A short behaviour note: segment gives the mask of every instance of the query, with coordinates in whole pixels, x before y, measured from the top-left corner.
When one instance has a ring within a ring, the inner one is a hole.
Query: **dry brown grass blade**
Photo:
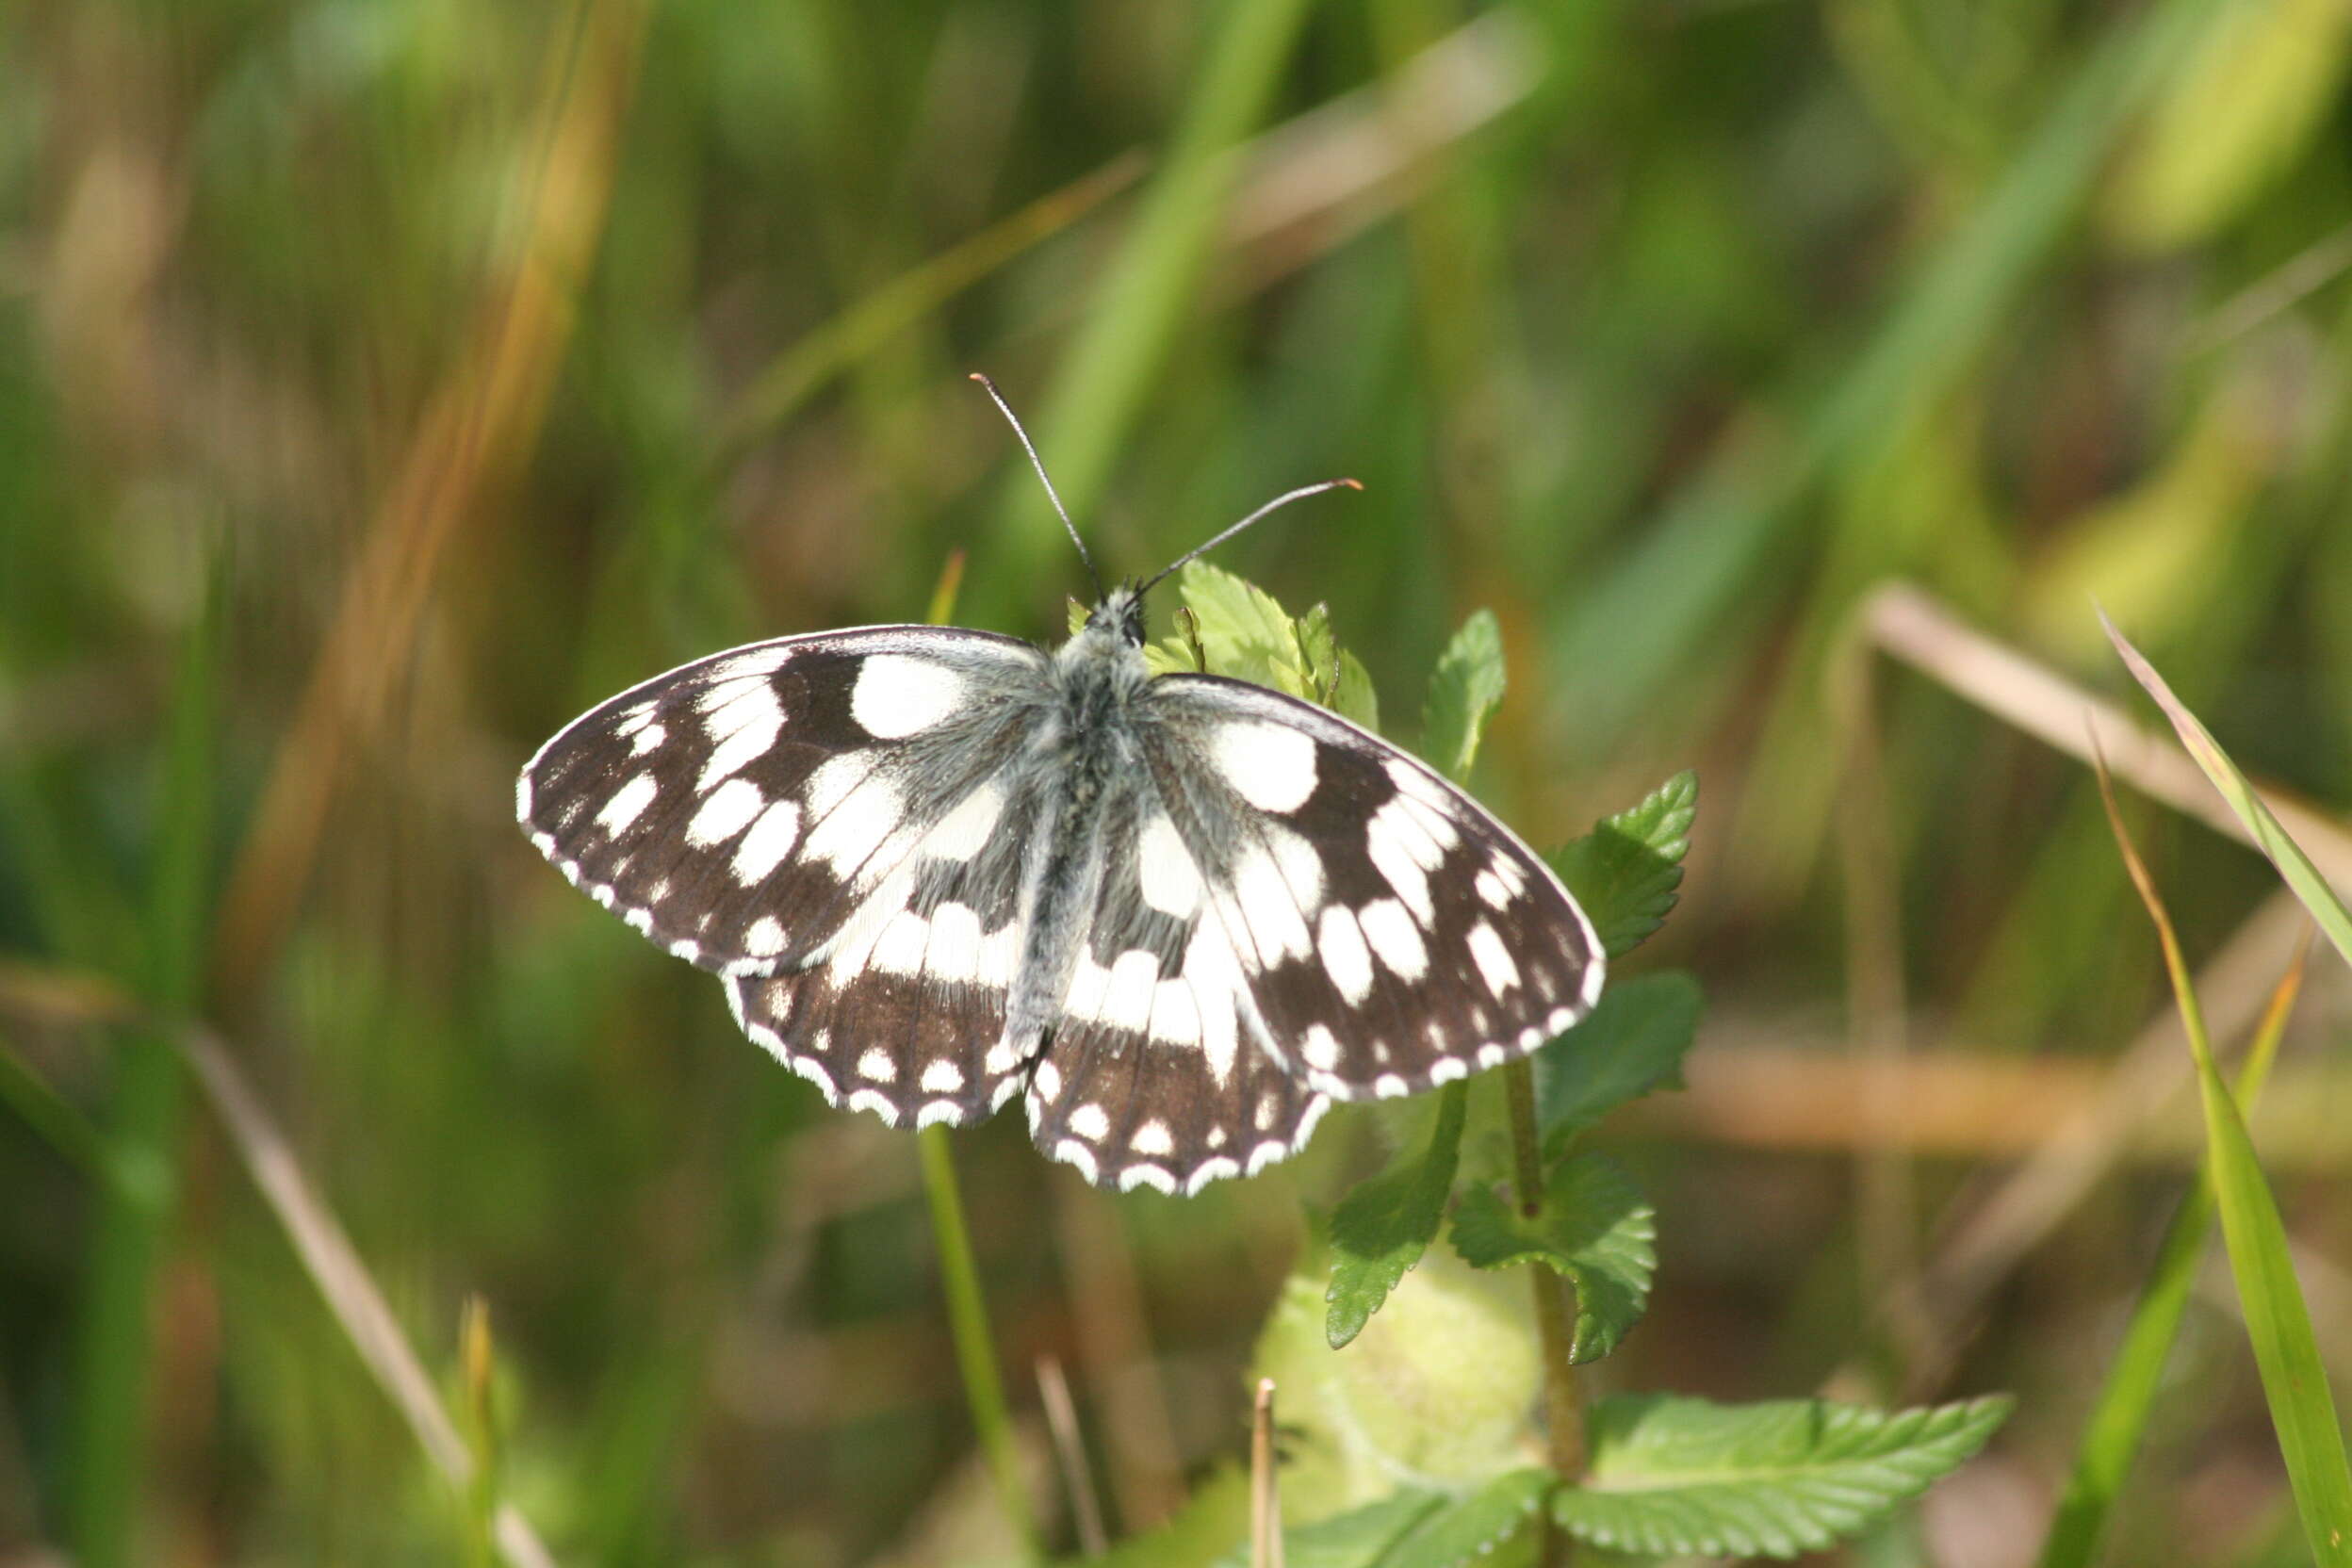
[[[310,1186],[284,1136],[219,1037],[201,1026],[156,1024],[185,1056],[241,1159],[362,1361],[411,1428],[429,1459],[461,1492],[474,1478],[474,1461],[386,1302],[341,1226]],[[53,1026],[137,1021],[144,1015],[135,1000],[105,977],[64,971],[46,973],[31,966],[9,964],[0,1000],[11,1010]],[[498,1507],[493,1530],[501,1554],[516,1568],[553,1568],[554,1560],[524,1517],[509,1504]]]
[[[1279,1494],[1278,1466],[1274,1439],[1274,1408],[1276,1386],[1272,1379],[1263,1379],[1257,1383],[1253,1408],[1251,1453],[1251,1568],[1282,1568],[1284,1547]]]
[[[1903,1320],[1924,1315],[1936,1327],[1931,1348],[1912,1367],[1911,1392],[1921,1395],[1936,1386],[1966,1341],[1994,1287],[2051,1232],[2128,1148],[2134,1131],[2189,1084],[2177,1015],[2167,1004],[2143,1030],[2109,1075],[2109,1087],[2015,1170],[1998,1179],[1980,1179],[1948,1205],[1940,1237],[1913,1288],[1881,1306]],[[1934,598],[1906,583],[1888,583],[1865,599],[1857,622],[1870,644],[2008,724],[2086,763],[2102,747],[2113,773],[2143,792],[2245,843],[2252,841],[2187,755],[2172,743],[2050,669],[1969,628]],[[2259,909],[2196,979],[2218,1038],[2234,1038],[2249,1026],[2302,931],[2306,917],[2291,896],[2281,892]],[[2352,833],[2320,813],[2263,791],[2265,800],[2331,882],[2352,887]]]
[[[1067,1379],[1058,1359],[1047,1354],[1037,1359],[1036,1374],[1052,1445],[1070,1502],[1082,1554],[1088,1558],[1101,1557],[1108,1548],[1108,1540]]]
[[[257,1186],[294,1245],[297,1253],[371,1374],[402,1415],[433,1463],[462,1494],[473,1478],[475,1462],[391,1311],[338,1222],[311,1190],[285,1137],[263,1108],[220,1038],[200,1028],[188,1028],[175,1037]],[[496,1511],[492,1531],[501,1553],[516,1568],[553,1568],[554,1560],[515,1508],[501,1504]]]
[[[1070,1304],[1084,1382],[1096,1410],[1106,1458],[1106,1478],[1125,1532],[1138,1533],[1167,1519],[1184,1499],[1183,1469],[1158,1373],[1146,1336],[1142,1287],[1118,1210],[1066,1184],[1054,1184],[1057,1250]]]
[[[2047,667],[1969,628],[1934,597],[1908,584],[1894,581],[1872,591],[1859,612],[1864,633],[1873,645],[2005,723],[2087,764],[2092,760],[2090,735],[2095,732],[2116,778],[2234,840],[2260,848],[2192,760],[2167,736],[2137,724],[2118,709]],[[2330,883],[2352,889],[2352,833],[2342,824],[2269,788],[2259,789],[2264,802]]]
[[[531,450],[573,322],[576,301],[603,227],[621,125],[642,38],[644,10],[638,0],[584,0],[556,48],[538,145],[545,148],[517,247],[411,441],[391,487],[379,505],[232,873],[215,935],[212,995],[234,1011],[271,959],[307,882],[330,808],[356,754],[374,738],[409,656],[430,592],[456,533]]]

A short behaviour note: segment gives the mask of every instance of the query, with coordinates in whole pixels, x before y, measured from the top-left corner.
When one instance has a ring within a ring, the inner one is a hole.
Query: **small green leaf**
[[[1338,646],[1328,605],[1318,602],[1295,623],[1294,632],[1315,700],[1324,703],[1336,687],[1338,676]]]
[[[1592,832],[1554,853],[1549,861],[1592,922],[1608,956],[1614,958],[1629,951],[1659,927],[1674,905],[1696,808],[1698,788],[1695,773],[1688,770],[1672,777],[1633,808],[1601,820]]]
[[[1505,693],[1504,656],[1499,624],[1491,611],[1480,609],[1465,620],[1441,656],[1431,675],[1425,706],[1421,754],[1430,764],[1457,781],[1467,779],[1487,723]]]
[[[1207,656],[1211,673],[1270,686],[1292,695],[1315,700],[1305,658],[1291,618],[1274,597],[1235,575],[1198,560],[1186,565],[1179,576],[1180,595],[1198,618],[1198,638]]]
[[[1494,1554],[1518,1533],[1560,1481],[1549,1469],[1528,1468],[1507,1472],[1463,1498],[1454,1499],[1429,1516],[1379,1560],[1379,1568],[1469,1568]]]
[[[2164,711],[2182,743],[2300,901],[2347,962],[2352,962],[2352,914],[2297,844],[2289,835],[2216,741],[2140,652],[2101,614],[2108,635],[2132,674]]]
[[[1406,1488],[1364,1506],[1306,1525],[1283,1530],[1282,1550],[1286,1568],[1366,1568],[1373,1563],[1385,1564],[1388,1551],[1410,1531],[1443,1506],[1442,1494],[1416,1488]],[[1250,1568],[1250,1557],[1247,1544],[1218,1560],[1217,1568]]]
[[[1198,560],[1184,566],[1178,580],[1181,596],[1194,621],[1190,636],[1175,635],[1146,646],[1147,662],[1154,674],[1196,671],[1204,658],[1208,673],[1251,681],[1326,707],[1364,727],[1378,732],[1378,710],[1370,681],[1355,657],[1338,646],[1328,608],[1319,604],[1295,621],[1273,596],[1234,575]]]
[[[1340,715],[1368,731],[1378,734],[1380,727],[1377,694],[1367,671],[1352,652],[1343,648],[1339,653],[1337,680],[1331,706]]]
[[[1589,1017],[1542,1049],[1534,1058],[1539,1116],[1547,1152],[1556,1152],[1574,1135],[1620,1104],[1664,1087],[1682,1087],[1681,1063],[1693,1039],[1704,999],[1697,982],[1686,972],[1674,971],[1638,976],[1607,988]]]
[[[1456,1081],[1443,1091],[1429,1144],[1417,1158],[1397,1157],[1384,1171],[1358,1184],[1341,1200],[1331,1219],[1332,1277],[1327,1291],[1326,1338],[1334,1351],[1349,1344],[1436,1237],[1454,1179],[1467,1107],[1466,1083]]]
[[[2008,1413],[2013,1401],[2001,1396],[1886,1413],[1809,1399],[1726,1407],[1696,1398],[1649,1394],[1599,1400],[1588,1413],[1593,1466],[1583,1483],[1553,1494],[1552,1513],[1561,1527],[1581,1540],[1610,1549],[1658,1555],[1787,1557],[1826,1547],[1877,1521],[1975,1454]]]
[[[1577,1309],[1572,1360],[1580,1364],[1609,1355],[1643,1312],[1656,1266],[1655,1212],[1630,1179],[1616,1165],[1598,1155],[1583,1155],[1552,1168],[1538,1214],[1525,1217],[1484,1185],[1469,1188],[1457,1204],[1451,1243],[1464,1261],[1483,1269],[1541,1262],[1566,1276],[1576,1287]]]

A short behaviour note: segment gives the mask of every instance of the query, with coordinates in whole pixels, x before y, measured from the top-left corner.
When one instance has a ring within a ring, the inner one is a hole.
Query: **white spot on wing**
[[[1145,824],[1138,840],[1138,870],[1142,897],[1153,908],[1180,919],[1191,916],[1198,908],[1200,888],[1199,870],[1166,812],[1153,814]]]
[[[774,744],[784,723],[784,712],[772,688],[764,678],[718,687],[703,695],[705,733],[714,745],[696,785],[704,792],[766,753]]]
[[[1130,1149],[1138,1153],[1164,1156],[1173,1152],[1174,1147],[1170,1132],[1164,1121],[1154,1119],[1144,1122],[1135,1130],[1130,1140]]]
[[[1312,1068],[1327,1072],[1336,1070],[1341,1054],[1340,1043],[1331,1030],[1320,1022],[1306,1029],[1301,1044],[1301,1054],[1306,1063]]]
[[[1269,967],[1287,958],[1305,958],[1315,946],[1306,921],[1275,857],[1264,849],[1252,844],[1238,856],[1232,872],[1231,915],[1248,929],[1258,963]]]
[[[955,1062],[944,1058],[930,1063],[921,1075],[920,1087],[925,1092],[939,1094],[951,1094],[960,1090],[964,1084],[964,1073]]]
[[[639,775],[621,786],[597,812],[596,821],[609,834],[616,836],[625,831],[655,799],[659,792],[659,788],[651,773]]]
[[[968,861],[987,844],[1004,805],[1003,792],[991,782],[977,786],[924,837],[921,849],[928,857],[960,862]]]
[[[1159,981],[1153,988],[1150,1024],[1150,1037],[1164,1044],[1182,1046],[1198,1046],[1201,1039],[1200,1011],[1191,986],[1183,978]]]
[[[809,858],[823,858],[845,876],[865,865],[904,817],[898,793],[885,778],[866,777],[808,832],[805,853]]]
[[[1428,972],[1427,952],[1419,928],[1403,906],[1396,900],[1378,900],[1357,911],[1357,920],[1379,959],[1391,972],[1406,981],[1418,981]]]
[[[955,671],[930,659],[886,653],[868,657],[859,667],[851,699],[851,716],[868,733],[881,739],[900,739],[933,727],[955,711],[964,697],[964,681]]]
[[[895,1080],[897,1073],[896,1062],[884,1051],[875,1047],[862,1053],[858,1063],[858,1073],[862,1077],[873,1082],[887,1084]]]
[[[930,924],[923,917],[907,909],[894,915],[882,929],[874,945],[869,962],[874,970],[902,976],[917,974],[923,969]]]
[[[738,881],[747,886],[762,880],[790,854],[799,836],[801,812],[797,802],[780,799],[768,806],[745,834],[733,858],[733,871]]]
[[[1101,1003],[1100,1016],[1106,1024],[1139,1033],[1145,1029],[1152,1013],[1159,970],[1157,958],[1152,952],[1132,948],[1119,955],[1108,972]]]
[[[978,977],[984,939],[977,913],[968,906],[950,902],[939,905],[932,914],[929,944],[924,956],[924,968],[931,977],[945,982],[968,982]]]
[[[1076,1107],[1068,1116],[1068,1123],[1071,1130],[1090,1141],[1100,1142],[1107,1134],[1110,1126],[1107,1118],[1101,1105],[1089,1102]]]
[[[1474,961],[1490,990],[1498,997],[1520,981],[1519,971],[1500,938],[1490,924],[1481,921],[1468,933],[1467,945]]]
[[[1312,794],[1316,783],[1316,744],[1306,732],[1261,719],[1227,723],[1216,728],[1209,744],[1210,760],[1217,770],[1244,800],[1265,811],[1284,812],[1298,809]]]
[[[1366,823],[1366,848],[1368,858],[1402,901],[1425,925],[1434,922],[1434,906],[1429,893],[1427,873],[1417,854],[1413,831],[1404,825],[1406,819],[1404,809],[1393,801],[1375,813]]]
[[[786,934],[779,922],[772,916],[763,916],[757,920],[746,929],[743,939],[743,951],[756,956],[769,956],[781,952],[786,944]]]
[[[766,803],[759,788],[745,780],[738,778],[727,780],[704,800],[686,828],[685,836],[689,843],[705,848],[727,841],[743,829],[762,809]]]
[[[1360,1005],[1371,992],[1374,977],[1371,955],[1355,917],[1346,907],[1335,905],[1326,907],[1318,927],[1316,950],[1325,972],[1350,1005]]]

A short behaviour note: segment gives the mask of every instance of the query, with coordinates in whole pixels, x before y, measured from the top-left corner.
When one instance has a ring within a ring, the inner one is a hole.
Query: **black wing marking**
[[[1150,686],[1145,754],[1183,843],[1203,869],[1207,908],[1228,936],[1254,1005],[1285,1066],[1310,1088],[1341,1100],[1408,1094],[1530,1053],[1589,1013],[1602,984],[1605,959],[1590,923],[1539,857],[1467,795],[1400,750],[1319,709],[1264,688],[1210,676],[1167,676]]]
[[[1125,1190],[1144,1185],[1188,1194],[1219,1178],[1250,1174],[1301,1148],[1330,1102],[1288,1072],[1266,1044],[1241,970],[1221,927],[1200,905],[1201,877],[1148,780],[1137,779],[1106,815],[1105,864],[1090,927],[1080,950],[1060,1023],[1032,1076],[1027,1105],[1033,1138],[1044,1153],[1073,1166],[1093,1184]]]
[[[537,847],[571,880],[654,941],[701,966],[732,975],[791,972],[815,962],[882,886],[910,862],[968,859],[997,832],[1004,796],[990,781],[1024,740],[1024,703],[1041,690],[1047,657],[1024,643],[985,632],[922,627],[878,627],[777,640],[713,655],[656,678],[594,709],[548,741],[517,779],[517,815]]]

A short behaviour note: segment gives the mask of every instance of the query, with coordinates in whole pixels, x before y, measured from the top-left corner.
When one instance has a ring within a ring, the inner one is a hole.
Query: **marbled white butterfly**
[[[1149,580],[1102,592],[1082,628],[1054,653],[996,633],[923,626],[874,627],[784,638],[715,654],[655,678],[598,706],[550,739],[519,775],[516,813],[534,843],[570,880],[667,950],[720,975],[741,1027],[829,1100],[896,1124],[972,1123],[1022,1093],[1036,1144],[1099,1184],[1189,1192],[1295,1153],[1331,1101],[1406,1095],[1529,1053],[1586,1014],[1603,981],[1604,956],[1590,922],[1542,859],[1474,801],[1406,752],[1306,701],[1216,675],[1148,673],[1142,595],[1183,561]],[[1184,558],[1189,560],[1287,501],[1351,482],[1339,480],[1282,496]]]

